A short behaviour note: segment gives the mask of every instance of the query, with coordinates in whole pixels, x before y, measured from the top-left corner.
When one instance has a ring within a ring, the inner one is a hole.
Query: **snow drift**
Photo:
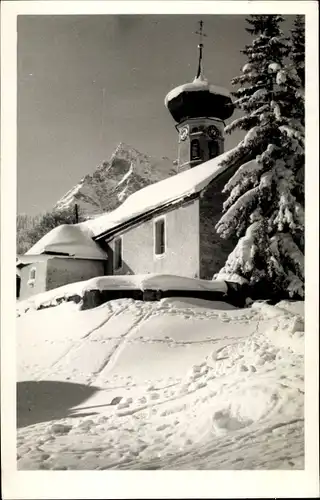
[[[38,309],[42,306],[47,307],[56,305],[60,302],[74,297],[83,298],[86,293],[92,291],[139,290],[143,291],[150,290],[159,290],[166,291],[171,290],[180,291],[206,291],[219,292],[223,294],[227,294],[228,288],[224,281],[210,281],[190,278],[172,275],[150,274],[144,275],[130,275],[108,276],[97,277],[84,281],[68,284],[31,297],[25,300],[18,302],[17,307],[18,314],[34,309]]]
[[[223,470],[232,469],[304,469],[304,343],[302,303],[282,303],[275,307],[256,302],[250,309],[237,309],[221,302],[211,303],[200,300],[175,298],[146,303],[127,299],[112,301],[94,309],[81,311],[72,303],[23,315],[18,320],[18,470],[199,469]]]

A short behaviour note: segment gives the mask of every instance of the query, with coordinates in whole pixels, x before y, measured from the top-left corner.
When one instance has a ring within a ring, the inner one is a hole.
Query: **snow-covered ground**
[[[226,470],[304,469],[304,311],[302,302],[283,302],[273,307],[259,302],[246,309],[237,309],[225,303],[182,298],[174,298],[153,302],[143,302],[126,299],[112,301],[93,309],[81,311],[79,305],[70,302],[48,309],[28,311],[17,319],[18,400],[17,405],[18,426],[17,449],[19,470],[193,469]]]

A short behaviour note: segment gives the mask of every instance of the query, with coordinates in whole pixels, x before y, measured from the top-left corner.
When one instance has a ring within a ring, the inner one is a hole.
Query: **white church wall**
[[[46,290],[50,290],[57,287],[74,282],[86,280],[95,277],[105,275],[104,261],[86,259],[54,258],[48,261],[48,264],[46,276]]]
[[[22,267],[20,274],[21,281],[20,292],[20,299],[24,299],[33,295],[46,291],[46,281],[47,261],[43,261],[39,262],[35,262]]]
[[[139,225],[128,230],[121,235],[122,239],[122,266],[119,270],[114,270],[113,265],[114,255],[115,239],[109,242],[108,261],[108,274],[134,274],[163,273],[174,274],[193,278],[199,276],[200,261],[199,256],[199,201],[196,199],[187,204],[174,209],[161,216],[165,218],[165,232],[166,246],[164,254],[160,255],[155,255],[154,239],[154,225],[155,221],[158,217],[144,222]]]

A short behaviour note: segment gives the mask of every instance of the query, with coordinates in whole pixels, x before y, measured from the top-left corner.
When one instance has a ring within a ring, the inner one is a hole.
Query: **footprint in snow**
[[[93,420],[89,419],[91,420],[84,420],[78,424],[78,428],[80,428],[86,431],[91,429],[91,427],[95,425]]]
[[[70,432],[72,428],[72,426],[71,425],[61,424],[53,424],[50,429],[53,434],[66,434]]]
[[[190,374],[189,378],[190,382],[194,381],[202,377],[203,375],[203,373],[201,372],[198,372]]]
[[[120,397],[117,397],[113,398],[110,404],[111,405],[116,405],[120,403],[120,402],[123,398],[119,396]]]
[[[107,423],[110,417],[108,416],[103,416],[100,418],[99,419],[97,423],[102,429],[103,425]]]
[[[213,429],[217,432],[237,431],[238,430],[248,426],[248,425],[252,424],[252,420],[242,421],[239,420],[233,416],[226,410],[221,410],[223,411],[218,411],[214,413],[212,420]]]
[[[169,424],[163,424],[159,426],[156,428],[156,431],[162,431],[169,427]]]
[[[124,402],[119,402],[117,406],[118,409],[122,409],[127,408],[130,406],[133,401],[133,399],[132,398],[128,398],[123,401]]]
[[[155,393],[151,393],[150,395],[150,399],[152,400],[156,400],[160,398],[160,397],[159,393],[153,392]]]
[[[118,426],[114,424],[112,424],[108,429],[109,431],[113,430],[117,430],[118,428]]]
[[[240,372],[245,372],[249,371],[249,368],[245,365],[241,364],[238,369]]]
[[[192,373],[199,373],[201,370],[201,365],[193,365],[191,372]]]

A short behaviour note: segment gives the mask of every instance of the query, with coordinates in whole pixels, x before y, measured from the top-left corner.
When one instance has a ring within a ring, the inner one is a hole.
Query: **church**
[[[224,121],[232,116],[234,108],[229,92],[208,82],[203,71],[202,23],[200,21],[200,36],[198,66],[195,79],[170,91],[165,98],[165,105],[176,124],[178,139],[178,162],[176,175],[148,186],[132,194],[115,210],[78,224],[59,226],[48,233],[24,255],[18,257],[21,280],[20,299],[73,282],[85,280],[96,276],[159,273],[211,280],[222,267],[236,243],[231,240],[222,240],[214,229],[221,215],[225,198],[222,188],[239,167],[239,163],[225,165],[223,161],[230,152],[224,152]]]

